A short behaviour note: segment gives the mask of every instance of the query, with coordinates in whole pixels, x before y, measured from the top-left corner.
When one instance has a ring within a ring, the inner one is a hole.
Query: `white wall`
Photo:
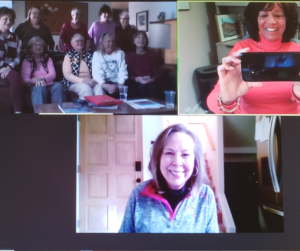
[[[144,181],[148,180],[152,178],[152,176],[149,170],[148,171],[148,166],[150,159],[150,152],[152,145],[151,146],[151,141],[155,141],[158,135],[162,132],[163,128],[162,116],[154,116],[150,115],[146,116],[145,115],[142,117],[143,133],[143,177]]]
[[[178,66],[179,70],[179,113],[186,113],[187,111],[192,109],[197,105],[199,92],[197,85],[193,83],[193,71],[197,68],[209,65],[213,63],[212,61],[216,58],[215,38],[217,40],[216,25],[211,18],[211,14],[209,18],[207,11],[214,11],[214,6],[210,4],[202,2],[190,2],[190,10],[186,11],[178,11],[178,52],[179,62]]]
[[[98,20],[99,20],[98,12],[102,5],[106,4],[111,7],[111,2],[95,2],[79,1],[83,3],[88,3],[88,28],[90,27],[92,23]],[[25,20],[27,16],[26,11],[26,6],[25,1],[13,1],[13,9],[15,10],[16,14],[16,18],[15,23],[13,27],[13,31],[15,30],[17,26]],[[55,42],[55,45],[58,45],[59,39],[59,35],[53,35],[53,38]],[[66,14],[69,15],[71,21],[71,15],[72,14],[68,13]]]
[[[148,11],[148,30],[149,28],[149,23],[152,22],[157,21],[157,17],[161,11],[166,13],[165,19],[170,19],[177,18],[177,3],[175,2],[129,2],[129,6],[130,24],[136,25],[136,13],[143,11]],[[152,36],[147,32],[148,37]]]

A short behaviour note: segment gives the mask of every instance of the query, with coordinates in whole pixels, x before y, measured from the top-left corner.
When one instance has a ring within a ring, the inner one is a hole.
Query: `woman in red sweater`
[[[126,54],[126,60],[129,77],[125,84],[128,86],[128,98],[132,98],[159,97],[159,80],[162,75],[162,67],[163,63],[157,52],[148,49],[148,39],[146,33],[143,31],[137,31],[133,36],[132,40],[134,49],[133,51]]]
[[[241,53],[252,52],[300,52],[300,45],[290,41],[297,32],[298,25],[298,18],[297,5],[293,3],[249,3],[244,12],[245,20],[250,38],[239,42],[235,45],[228,56],[222,59],[222,64],[218,66],[218,70],[219,80],[214,89],[208,97],[207,102],[210,110],[216,113],[231,114],[229,113],[244,114],[295,114],[300,113],[300,82],[246,82],[242,80],[241,71],[241,62],[239,58]]]

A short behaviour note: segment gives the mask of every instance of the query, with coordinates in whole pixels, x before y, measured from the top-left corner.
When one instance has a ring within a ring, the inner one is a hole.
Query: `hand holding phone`
[[[240,55],[243,53],[247,54],[247,53],[251,49],[247,48],[243,48],[232,54],[231,56],[225,57],[222,60],[222,64],[218,66],[218,72],[220,84],[222,102],[227,105],[231,104],[239,97],[243,96],[248,92],[250,88],[255,87],[259,87],[263,86],[263,83],[259,82],[254,83],[246,82],[242,79],[241,68],[241,64]]]
[[[300,75],[299,77],[300,67],[300,52],[260,52],[258,53],[242,53],[241,55],[242,77],[244,81],[260,82],[261,81],[267,82],[270,81],[281,81],[279,82],[288,81],[300,81]]]

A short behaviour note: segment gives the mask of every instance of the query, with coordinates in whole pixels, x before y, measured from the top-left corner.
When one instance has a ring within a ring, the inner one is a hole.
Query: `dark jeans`
[[[160,88],[160,83],[157,81],[152,82],[147,84],[143,84],[136,82],[134,81],[136,80],[130,80],[128,79],[125,83],[126,86],[128,86],[128,94],[127,98],[129,99],[148,98],[159,98],[159,93],[160,91],[159,86]]]
[[[13,70],[11,70],[5,79],[2,79],[0,76],[0,87],[9,87],[10,89],[10,96],[13,106],[15,112],[19,112],[21,111],[22,103],[22,95],[23,85],[23,81],[19,73]]]

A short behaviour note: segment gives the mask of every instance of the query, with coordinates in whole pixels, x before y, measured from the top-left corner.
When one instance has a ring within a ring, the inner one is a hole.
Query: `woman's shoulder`
[[[153,181],[151,180],[153,179],[142,182],[133,189],[138,193],[142,192],[147,186],[149,184]]]
[[[300,45],[298,43],[291,41],[289,43],[288,41],[289,49],[287,50],[292,51],[300,51]]]
[[[201,199],[203,199],[209,202],[214,198],[214,193],[211,187],[205,184],[203,184],[199,190],[198,193]]]

